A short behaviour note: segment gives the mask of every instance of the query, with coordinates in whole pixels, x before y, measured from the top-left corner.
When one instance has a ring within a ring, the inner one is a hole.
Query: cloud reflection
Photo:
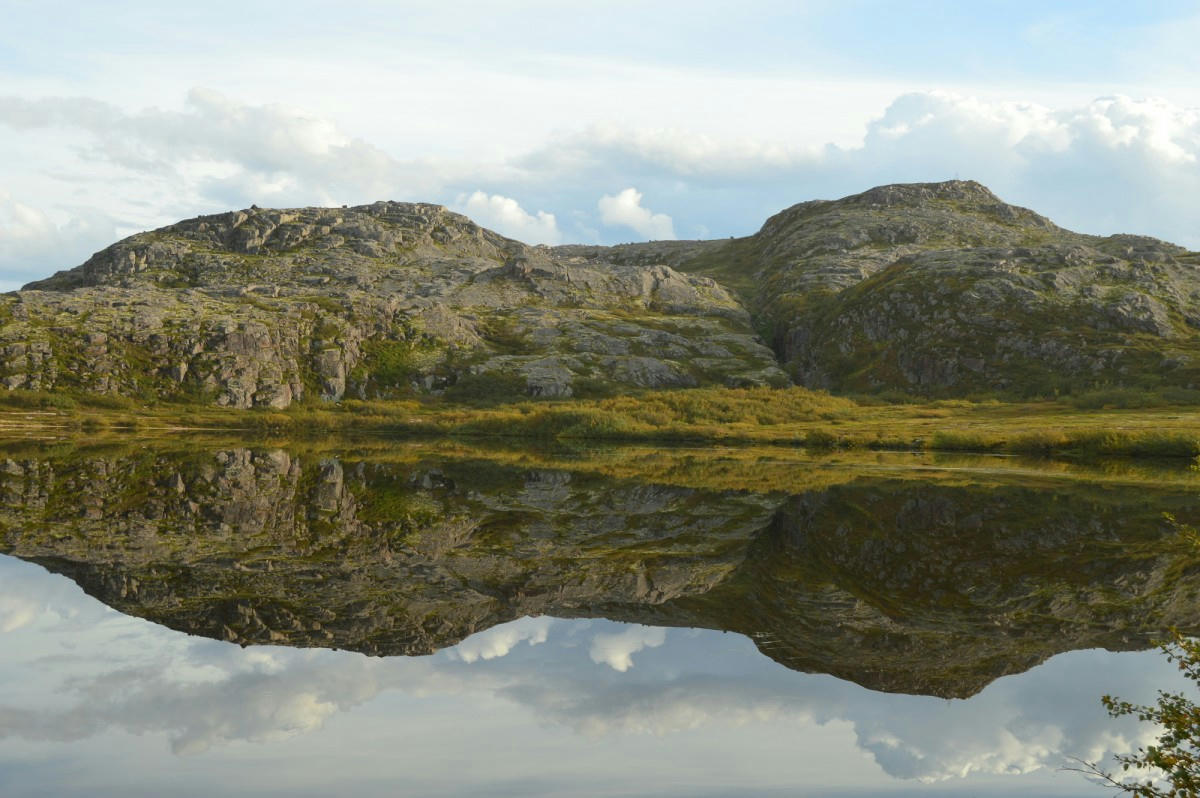
[[[553,619],[546,617],[525,617],[508,623],[496,626],[471,636],[447,652],[450,656],[455,657],[466,663],[472,663],[480,659],[487,660],[505,656],[520,642],[527,642],[532,646],[546,642]]]
[[[42,606],[28,599],[18,596],[0,596],[0,633],[11,632],[29,625],[38,617],[42,610]]]
[[[1113,720],[1100,708],[1098,696],[1112,692],[1139,702],[1152,699],[1155,688],[1176,688],[1180,677],[1154,652],[1118,654],[1088,650],[1061,655],[1025,674],[1001,678],[968,701],[875,693],[829,676],[794,673],[765,658],[740,636],[611,623],[526,618],[476,634],[456,647],[429,657],[377,659],[346,652],[237,646],[187,637],[140,621],[133,632],[114,614],[83,632],[65,619],[92,601],[77,591],[60,598],[59,623],[35,630],[26,626],[11,636],[69,637],[83,649],[125,652],[115,661],[94,655],[86,672],[63,676],[21,656],[19,644],[0,651],[0,738],[54,741],[82,740],[112,730],[165,735],[176,754],[196,754],[234,741],[273,741],[316,731],[337,714],[349,712],[389,692],[431,698],[450,706],[472,707],[489,697],[509,701],[532,719],[594,737],[640,734],[668,735],[685,730],[784,723],[795,730],[797,747],[822,724],[851,723],[858,746],[894,778],[934,781],[976,774],[1011,774],[1061,766],[1071,755],[1093,760],[1149,741],[1152,731],[1129,719]],[[5,618],[24,618],[29,609],[13,600],[12,584],[34,585],[27,572],[14,582],[8,566],[0,593],[0,606],[19,607]],[[42,582],[60,579],[41,572]]]
[[[633,666],[632,655],[646,648],[654,648],[662,645],[666,638],[666,630],[659,627],[649,627],[634,625],[627,625],[623,630],[614,634],[598,634],[593,638],[590,650],[590,658],[594,663],[607,665],[619,672],[625,672]]]

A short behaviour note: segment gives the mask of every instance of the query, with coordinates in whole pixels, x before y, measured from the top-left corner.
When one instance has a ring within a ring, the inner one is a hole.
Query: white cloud
[[[497,194],[489,195],[482,191],[476,191],[468,197],[460,195],[456,204],[467,215],[479,224],[507,236],[532,244],[561,244],[562,237],[554,214],[539,210],[535,216],[524,210],[516,200]]]
[[[336,712],[345,711],[378,694],[384,687],[379,680],[380,664],[362,657],[334,662],[327,657],[289,652],[282,666],[264,670],[254,662],[237,660],[218,664],[206,678],[181,678],[180,668],[170,669],[162,662],[101,672],[92,678],[65,680],[60,689],[76,699],[72,707],[58,711],[35,711],[16,706],[0,706],[0,739],[13,733],[31,739],[68,741],[83,739],[117,726],[133,733],[167,732],[175,753],[198,753],[231,741],[275,741],[318,729]]]
[[[1081,651],[1059,656],[1030,673],[1002,678],[968,701],[949,701],[921,696],[876,693],[832,677],[796,674],[764,663],[741,665],[736,674],[720,675],[713,647],[687,652],[674,637],[673,647],[661,656],[676,667],[668,677],[651,672],[637,682],[586,680],[572,674],[561,680],[545,680],[507,692],[545,718],[590,736],[621,734],[666,734],[718,724],[744,725],[790,719],[815,726],[839,722],[851,723],[858,748],[872,757],[885,773],[896,778],[932,783],[982,774],[1013,775],[1060,767],[1074,756],[1097,762],[1112,752],[1127,752],[1154,740],[1156,730],[1131,718],[1109,719],[1098,700],[1117,683],[1135,690],[1125,696],[1139,701],[1153,695],[1153,687],[1176,688],[1182,681],[1155,652],[1115,655],[1109,652]],[[621,647],[613,647],[618,664],[627,664],[620,659]],[[631,627],[613,638],[645,627]]]
[[[505,656],[520,642],[527,642],[532,646],[543,643],[547,640],[549,628],[553,623],[553,618],[543,617],[525,617],[478,633],[464,640],[447,652],[451,656],[467,663],[472,663],[478,660],[489,660]]]
[[[130,114],[112,105],[85,98],[47,98],[32,100],[13,97],[0,98],[0,124],[27,131],[49,128],[67,128],[85,132],[91,137],[81,154],[84,160],[111,164],[159,179],[177,182],[211,202],[241,204],[251,201],[267,204],[314,202],[337,205],[352,199],[412,197],[438,182],[427,167],[415,162],[404,164],[371,144],[344,133],[333,122],[278,104],[251,105],[240,103],[211,90],[192,89],[182,112],[153,108]]]
[[[0,246],[7,248],[18,247],[25,242],[55,235],[56,227],[45,214],[14,200],[6,192],[0,192]]]
[[[770,213],[805,199],[839,197],[885,183],[938,181],[957,177],[980,180],[1007,201],[1028,206],[1071,228],[1091,233],[1138,232],[1200,248],[1195,219],[1200,217],[1200,110],[1162,100],[1107,96],[1076,106],[1056,107],[935,91],[900,95],[867,125],[861,146],[799,146],[767,140],[719,140],[694,131],[625,129],[602,125],[552,140],[517,163],[543,183],[571,175],[563,184],[600,184],[617,180],[660,191],[675,222],[695,231],[706,227],[716,236],[753,232]],[[606,200],[610,220],[620,210],[648,237],[647,214],[628,190]]]
[[[65,220],[57,223],[49,213],[17,200],[5,191],[0,190],[0,276],[12,276],[26,280],[34,279],[54,270],[78,265],[82,255],[98,250],[111,243],[116,234],[116,227],[112,220],[99,212],[90,212],[86,209],[77,209],[74,215],[65,214]]]
[[[715,138],[698,131],[592,126],[579,133],[557,137],[526,155],[507,162],[470,167],[399,162],[364,144],[363,171],[423,174],[423,183],[438,192],[472,170],[492,173],[491,184],[536,185],[545,205],[567,205],[602,183],[620,179],[639,186],[645,181],[688,188],[674,201],[683,205],[674,215],[721,214],[701,221],[724,234],[747,196],[768,195],[772,209],[816,196],[835,197],[885,182],[974,177],[1045,212],[1078,216],[1080,228],[1096,228],[1092,186],[1103,188],[1104,217],[1135,215],[1166,181],[1196,181],[1200,139],[1200,111],[1153,99],[1102,98],[1082,106],[1056,109],[1032,103],[997,101],[937,91],[900,95],[867,128],[861,147],[817,147],[768,140]],[[305,148],[282,147],[285,162],[327,158],[347,140],[328,123],[318,123],[275,107],[245,107],[201,95],[193,104],[250,131],[227,139],[257,141],[260,118],[273,127],[290,123],[298,128],[281,139],[311,143]],[[629,227],[650,238],[674,233],[671,216],[641,207],[642,193],[631,188],[603,199],[599,209],[604,223]],[[1168,199],[1179,210],[1170,216],[1194,218],[1195,210],[1183,195],[1173,192]],[[717,209],[696,202],[705,190],[719,190],[724,201]],[[1176,237],[1190,235],[1194,225],[1180,223]],[[296,174],[297,182],[311,181],[313,174]],[[1140,214],[1149,221],[1162,216],[1156,212]],[[1062,198],[1061,209],[1042,207]],[[242,156],[256,152],[247,143]]]
[[[612,226],[625,226],[652,240],[669,240],[675,238],[672,220],[670,216],[660,213],[654,213],[641,205],[642,193],[631,187],[624,190],[615,196],[604,195],[597,204],[604,224]]]
[[[606,664],[618,672],[625,672],[633,666],[632,655],[644,649],[661,646],[666,641],[666,629],[659,627],[651,627],[631,625],[619,632],[611,634],[604,633],[598,634],[593,638],[589,653],[591,660],[598,664]]]
[[[1194,222],[1200,212],[1200,110],[1173,105],[1162,100],[1115,97],[1097,99],[1081,107],[1057,109],[1031,104],[983,101],[942,91],[899,97],[869,129],[862,149],[839,151],[820,171],[862,176],[858,183],[943,179],[957,175],[982,181],[1006,200],[1029,206],[1067,227],[1097,233],[1131,232],[1150,234],[1195,247],[1200,245]]]
[[[86,627],[105,617],[115,615],[113,611],[84,596],[83,592],[70,580],[49,578],[45,568],[10,557],[0,555],[0,633],[14,633],[26,630],[38,622],[65,632],[75,632],[80,625]],[[21,648],[27,643],[22,641]]]
[[[127,110],[88,98],[0,98],[0,143],[23,165],[0,204],[0,280],[17,273],[27,280],[79,263],[118,230],[142,229],[200,213],[249,205],[351,204],[384,198],[449,203],[498,231],[531,242],[616,241],[624,229],[649,239],[750,234],[769,214],[802,200],[843,196],[883,183],[970,178],[982,181],[1005,200],[1033,208],[1069,228],[1096,233],[1139,232],[1200,248],[1200,111],[1159,99],[1105,98],[1064,106],[997,100],[939,91],[898,95],[864,127],[860,145],[815,145],[779,137],[775,129],[759,138],[737,137],[704,128],[623,127],[599,122],[551,136],[517,156],[497,153],[482,134],[475,152],[456,161],[428,159],[419,149],[395,154],[355,136],[331,119],[286,105],[242,103],[211,91],[193,90],[181,110]],[[654,211],[644,206],[645,196],[654,197]],[[607,194],[613,184],[630,188]]]
[[[610,174],[613,168],[631,167],[662,175],[668,174],[677,178],[703,181],[753,178],[757,180],[782,168],[792,168],[820,157],[823,148],[812,145],[804,146],[766,139],[716,137],[700,132],[683,129],[631,128],[608,124],[597,124],[575,133],[556,136],[515,162],[522,167],[533,171],[593,173],[598,177]]]

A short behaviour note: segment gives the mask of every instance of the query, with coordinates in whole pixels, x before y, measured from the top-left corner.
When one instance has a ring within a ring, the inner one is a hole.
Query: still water
[[[1104,714],[1101,694],[1152,701],[1156,689],[1187,689],[1151,645],[1172,625],[1196,631],[1200,559],[1176,523],[1200,523],[1199,480],[1186,468],[1111,464],[1097,468],[990,458],[872,455],[809,458],[778,450],[510,451],[378,441],[289,443],[178,439],[106,445],[11,443],[0,453],[0,795],[1080,795],[1105,793],[1062,767],[1148,742],[1154,730]]]

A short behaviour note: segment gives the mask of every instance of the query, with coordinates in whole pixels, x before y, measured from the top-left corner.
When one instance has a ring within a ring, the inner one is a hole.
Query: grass
[[[1112,457],[1200,457],[1200,408],[1190,405],[1130,408],[1082,408],[1068,400],[1019,403],[956,400],[895,404],[870,404],[797,388],[700,389],[646,392],[637,396],[481,405],[412,399],[299,404],[284,411],[240,410],[185,404],[141,404],[127,399],[93,395],[13,391],[0,394],[0,426],[10,430],[53,426],[65,429],[161,429],[243,430],[303,437],[330,433],[381,432],[420,437],[494,438],[548,442],[589,441],[801,446],[818,450],[916,450],[997,453],[1089,459]]]

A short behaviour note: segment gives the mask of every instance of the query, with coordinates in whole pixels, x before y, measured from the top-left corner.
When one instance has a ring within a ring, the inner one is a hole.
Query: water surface
[[[1073,755],[1093,759],[1147,740],[1152,730],[1106,717],[1097,699],[1106,692],[1149,701],[1157,688],[1177,686],[1174,669],[1148,647],[1172,625],[1195,630],[1200,561],[1178,524],[1200,521],[1195,475],[1183,468],[1120,464],[1091,467],[990,458],[851,455],[817,457],[776,450],[511,451],[379,441],[290,444],[176,440],[100,446],[11,444],[1,453],[0,571],[0,795],[91,795],[190,794],[683,795],[1099,794],[1080,775],[1058,771]]]

